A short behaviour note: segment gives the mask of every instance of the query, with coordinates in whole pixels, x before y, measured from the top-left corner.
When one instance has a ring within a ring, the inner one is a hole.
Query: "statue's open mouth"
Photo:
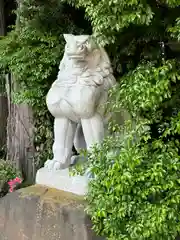
[[[76,55],[77,54],[71,55],[72,54],[67,54],[69,58],[70,59],[83,60],[85,59],[85,56],[83,55],[78,54]]]

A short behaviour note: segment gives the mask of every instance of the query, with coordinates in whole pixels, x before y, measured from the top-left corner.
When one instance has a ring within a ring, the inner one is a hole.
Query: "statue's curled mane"
[[[113,75],[113,73],[110,60],[107,54],[105,49],[103,47],[99,47],[98,45],[92,37],[93,36],[89,36],[87,50],[88,48],[88,53],[85,59],[86,62],[87,60],[87,65],[89,69],[93,70],[93,72],[97,72],[101,74],[103,76],[104,80],[104,88],[105,90],[109,90],[111,87],[115,85],[116,81]],[[69,64],[69,61],[71,61],[66,53],[66,51],[65,49],[64,55],[60,63],[59,68],[59,75],[62,71],[66,71],[66,66],[70,65]]]

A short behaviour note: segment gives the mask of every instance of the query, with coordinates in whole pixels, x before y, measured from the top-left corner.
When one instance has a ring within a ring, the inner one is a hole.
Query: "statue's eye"
[[[79,49],[82,50],[85,48],[85,45],[83,44],[79,46]]]

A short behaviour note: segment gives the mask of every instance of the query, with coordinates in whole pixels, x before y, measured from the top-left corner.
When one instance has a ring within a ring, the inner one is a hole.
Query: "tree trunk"
[[[4,6],[4,0],[0,0],[0,36],[4,36],[6,32],[5,20],[4,11],[5,11]]]
[[[7,123],[8,110],[7,105],[7,98],[5,94],[0,93],[0,150],[4,150],[5,152],[6,146],[6,139],[7,133],[6,135]],[[0,156],[0,157],[4,157],[2,156]]]
[[[10,73],[6,80],[7,84],[8,108],[9,111],[7,127],[7,157],[13,164],[15,166],[22,172],[23,176],[27,181],[32,182],[35,178],[35,172],[34,154],[35,152],[33,142],[33,115],[32,110],[27,104],[23,104],[17,105],[12,102],[12,96],[13,92],[17,92],[19,89],[15,76]],[[16,23],[16,28],[19,28],[19,19],[17,16]],[[17,1],[17,4],[20,5],[22,1]]]
[[[25,180],[32,182],[35,178],[34,150],[33,141],[33,118],[32,109],[28,105],[24,104],[17,105],[13,103],[11,97],[13,92],[16,92],[18,89],[18,87],[14,77],[11,75],[7,78],[7,82],[8,90],[7,88],[8,102],[8,106],[9,112],[7,128],[7,157],[12,163],[12,164],[22,172]]]
[[[0,73],[0,150],[5,149],[6,143],[6,137],[7,119],[8,113],[7,102],[7,98],[5,90],[5,77],[4,75]],[[6,31],[5,23],[4,8],[4,0],[0,0],[0,37],[5,35]],[[2,157],[1,155],[0,157]]]

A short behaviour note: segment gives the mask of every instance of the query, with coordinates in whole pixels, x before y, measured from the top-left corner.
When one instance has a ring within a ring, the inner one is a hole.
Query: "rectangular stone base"
[[[87,191],[88,182],[88,178],[84,176],[69,176],[69,169],[57,170],[56,171],[50,170],[46,168],[43,168],[39,169],[36,175],[36,184],[42,185],[45,186],[52,188],[57,188],[55,189],[61,190],[79,195],[85,195]]]

